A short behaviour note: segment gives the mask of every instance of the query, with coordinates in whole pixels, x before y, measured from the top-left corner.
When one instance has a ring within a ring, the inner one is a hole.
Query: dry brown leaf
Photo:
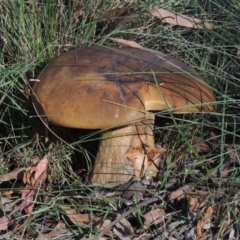
[[[28,184],[25,186],[27,187],[32,187],[35,185],[39,185],[41,180],[44,180],[46,177],[46,173],[48,162],[48,158],[46,155],[37,165],[36,167],[28,168],[23,177],[23,181]],[[34,190],[30,189],[30,190],[27,189],[22,191],[22,196],[23,200],[21,204],[22,207],[24,208],[25,212],[29,214],[32,213],[33,209],[33,198]]]
[[[237,228],[236,230],[232,227],[229,232],[229,236],[228,239],[231,240],[239,239],[240,238]]]
[[[58,239],[58,237],[62,236],[62,235],[67,233],[66,224],[63,222],[59,222],[51,232],[47,234],[39,234],[37,238],[35,239],[37,240],[41,240],[54,239]]]
[[[107,38],[109,39],[120,44],[134,48],[141,49],[146,49],[137,43],[136,42],[123,39],[115,38]]]
[[[1,195],[4,196],[9,196],[13,194],[15,192],[11,190],[6,190],[8,191],[1,191]]]
[[[13,171],[6,174],[1,175],[0,177],[0,181],[2,182],[9,181],[15,179],[20,179],[22,180],[24,172],[25,172],[26,168],[20,168],[18,169],[17,169]]]
[[[21,196],[23,200],[22,201],[21,205],[25,212],[29,214],[32,213],[33,209],[33,205],[32,200],[33,202],[33,197],[34,191],[32,190],[24,190],[23,189],[22,194]]]
[[[2,207],[2,209],[4,212],[8,212],[12,211],[16,204],[18,204],[18,200],[16,200],[16,201],[11,198],[9,198],[1,197],[0,203]]]
[[[168,56],[156,50],[151,49],[144,47],[137,43],[133,41],[129,41],[124,39],[114,38],[107,38],[113,41],[123,45],[126,46],[134,48],[143,50],[153,52],[151,53],[160,54],[157,56],[163,60],[168,61],[163,57],[167,56],[166,57]]]
[[[229,230],[229,227],[233,221],[231,218],[231,214],[230,211],[227,211],[227,221],[223,221],[223,228],[220,235],[222,238],[227,236],[225,235],[233,229],[230,228]],[[230,237],[229,239],[231,239]]]
[[[76,225],[83,227],[85,226],[91,222],[91,218],[90,214],[81,214],[79,213],[75,210],[67,207],[61,206],[61,209],[63,209],[65,213],[71,221],[73,223]]]
[[[37,240],[50,240],[53,238],[48,237],[48,234],[39,234],[36,239]]]
[[[190,186],[188,185],[186,185],[180,188],[175,191],[174,191],[170,194],[169,199],[171,201],[177,199],[179,200],[186,197],[185,193],[188,188],[190,188]]]
[[[193,213],[193,212],[197,212],[202,206],[200,205],[204,202],[205,198],[210,194],[206,191],[198,190],[192,190],[190,189],[186,191],[187,198],[189,211]]]
[[[201,20],[196,18],[190,17],[186,15],[173,12],[167,10],[162,8],[154,8],[156,9],[151,9],[149,12],[151,15],[156,17],[160,19],[163,23],[167,23],[173,25],[177,25],[192,28],[196,28],[200,29],[204,28],[209,29],[217,29],[215,28],[217,27],[212,24],[206,22],[202,22]]]
[[[36,168],[35,179],[36,183],[38,184],[40,180],[42,180],[46,178],[46,174],[48,163],[48,157],[46,156],[37,164]]]
[[[132,239],[130,238],[134,235],[134,231],[131,225],[127,219],[125,218],[124,218],[119,222],[117,223],[113,229],[114,234],[120,239]]]
[[[8,226],[10,222],[9,218],[5,216],[4,216],[0,218],[0,230],[4,230],[2,231],[7,230]]]
[[[55,227],[48,235],[51,237],[55,237],[63,234],[64,229],[66,226],[67,225],[63,222],[59,222]]]
[[[95,223],[94,227],[101,229],[103,229],[108,226],[111,222],[111,220],[107,219],[102,223],[102,221],[97,221],[99,222]]]
[[[204,226],[207,220],[210,219],[213,213],[213,208],[210,206],[206,208],[206,211],[202,219],[200,220],[198,220],[197,229],[197,234],[199,238],[203,238],[205,237],[205,233],[203,231]]]
[[[2,182],[9,181],[15,179],[19,179],[24,181],[24,175],[26,170],[28,170],[32,169],[32,171],[37,169],[38,173],[35,177],[37,180],[41,174],[43,174],[44,171],[46,171],[46,169],[43,169],[47,166],[48,162],[48,158],[45,156],[39,163],[37,166],[38,167],[28,168],[20,168],[6,174],[1,175],[0,177],[0,181]]]
[[[139,200],[144,200],[143,195],[147,190],[147,186],[146,185],[142,185],[142,183],[137,181],[133,182],[132,182],[127,186],[128,187],[124,186],[124,189],[122,197],[128,199],[129,199],[134,196]]]
[[[78,226],[85,227],[91,222],[96,225],[99,225],[101,221],[101,218],[95,216],[90,214],[83,214],[79,213],[75,210],[69,207],[65,206],[60,206],[60,207],[65,213],[71,221],[73,223]]]
[[[37,165],[36,167],[25,169],[27,168],[20,168],[4,175],[0,176],[0,181],[8,181],[14,179],[21,179],[27,186],[25,187],[31,187],[34,185],[38,185],[40,180],[43,180],[46,175],[46,171],[48,163],[48,158],[46,155]],[[17,211],[21,211],[24,209],[26,213],[31,213],[33,209],[33,202],[32,204],[34,191],[31,189],[24,189],[22,192],[22,198],[23,200],[20,205],[13,210],[9,215],[8,213],[9,220],[11,219],[11,215]]]
[[[188,196],[188,207],[190,212],[195,212],[199,210],[200,202],[199,204],[199,199],[198,197],[194,197]]]
[[[163,220],[164,215],[165,217],[165,211],[162,209],[155,209],[143,215],[144,219],[145,219],[144,224],[145,227],[147,227],[153,224],[158,224],[162,222]]]
[[[26,170],[23,176],[23,180],[24,184],[26,184],[30,186],[34,186],[35,182],[35,178],[36,168],[30,168],[26,169]]]
[[[0,219],[0,225],[2,228],[6,228],[4,229],[0,229],[1,230],[6,230],[8,226],[8,225],[10,222],[12,217],[16,212],[21,211],[25,208],[24,207],[21,203],[20,205],[16,206],[8,215],[4,216],[1,218]],[[12,207],[18,202],[16,201],[15,201],[12,203]]]

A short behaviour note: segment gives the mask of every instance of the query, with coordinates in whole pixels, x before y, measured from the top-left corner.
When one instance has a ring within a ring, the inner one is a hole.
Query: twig
[[[112,222],[99,233],[94,240],[100,240],[101,237],[115,225],[119,222],[124,218],[127,217],[127,216],[135,211],[135,208],[133,207],[131,207],[131,208],[119,217]],[[136,208],[141,208],[142,207],[154,202],[159,201],[159,198],[157,197],[153,197],[151,198],[146,200],[136,205]]]

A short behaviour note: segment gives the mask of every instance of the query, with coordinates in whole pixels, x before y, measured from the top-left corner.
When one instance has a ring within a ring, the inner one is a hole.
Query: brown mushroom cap
[[[40,102],[42,109],[38,107],[38,111],[43,110],[50,122],[60,126],[91,129],[104,128],[125,124],[145,118],[146,111],[155,110],[164,110],[169,109],[174,113],[186,113],[203,111],[204,112],[213,110],[215,100],[212,91],[203,79],[197,75],[185,64],[168,55],[158,52],[154,52],[132,48],[100,47],[88,47],[67,52],[56,58],[47,66],[39,77],[40,81],[36,83],[33,90],[36,98],[34,102],[37,108]]]

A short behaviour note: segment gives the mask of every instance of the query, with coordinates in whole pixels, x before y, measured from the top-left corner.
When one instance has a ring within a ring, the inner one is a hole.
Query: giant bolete
[[[110,183],[117,184],[128,181],[134,175],[139,179],[148,172],[151,177],[158,166],[159,156],[166,151],[162,147],[155,148],[153,133],[154,115],[150,111],[170,111],[177,113],[209,112],[214,109],[214,97],[212,91],[203,79],[192,71],[187,65],[171,56],[155,51],[142,50],[128,47],[119,48],[115,47],[103,47],[95,46],[69,51],[54,59],[43,71],[33,89],[33,101],[40,115],[44,115],[52,123],[64,127],[88,129],[104,129],[100,142],[97,156],[93,169],[92,183]]]

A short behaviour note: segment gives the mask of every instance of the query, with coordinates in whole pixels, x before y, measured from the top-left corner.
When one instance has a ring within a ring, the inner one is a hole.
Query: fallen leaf
[[[8,226],[10,222],[9,218],[5,216],[4,216],[0,218],[0,230],[4,230],[2,231],[7,230]]]
[[[65,206],[60,206],[60,208],[64,211],[67,216],[71,221],[74,224],[78,226],[85,227],[90,223],[92,223],[96,226],[100,226],[101,222],[101,218],[99,217],[97,217],[92,214],[83,214],[79,213],[75,210],[69,207]]]
[[[123,39],[115,38],[107,38],[109,39],[120,44],[134,48],[141,49],[146,49],[137,43],[136,42]]]
[[[102,221],[97,223],[97,225],[96,223],[94,227],[101,229],[103,229],[108,226],[111,222],[111,220],[107,219],[102,223]]]
[[[20,168],[18,169],[17,169],[13,171],[6,174],[1,175],[0,177],[0,181],[2,182],[9,181],[15,179],[20,179],[22,180],[24,172],[25,172],[26,168]]]
[[[199,198],[198,197],[194,197],[188,196],[188,207],[190,212],[195,212],[199,210],[199,204],[200,206],[199,202]]]
[[[187,16],[188,15],[181,14],[174,12],[172,12],[162,8],[154,8],[149,11],[150,14],[160,19],[163,23],[167,23],[173,25],[183,26],[185,27],[203,29],[201,28],[212,29],[217,29],[215,28],[217,27],[212,24],[205,22],[204,22],[199,19]]]
[[[147,186],[142,184],[141,182],[137,181],[133,182],[130,182],[130,185],[127,185],[126,188],[124,184],[123,190],[122,188],[123,193],[122,197],[128,199],[129,199],[134,196],[139,200],[143,200],[143,195],[147,188]]]
[[[9,198],[1,197],[0,203],[2,207],[2,208],[6,214],[6,212],[8,212],[12,211],[15,205],[18,204],[18,200],[15,201],[11,198]]]
[[[45,172],[46,174],[48,163],[48,157],[46,156],[37,164],[36,169],[35,178],[36,182],[40,183],[39,182],[39,180],[41,180],[45,178],[47,176],[45,175],[44,177]]]
[[[23,180],[24,184],[26,184],[30,186],[33,186],[35,183],[35,178],[36,168],[30,168],[26,169],[26,170],[23,176]]]
[[[238,234],[236,234],[236,230],[233,228],[231,228],[229,232],[229,235],[228,239],[231,240],[235,240],[236,238],[234,237]],[[236,237],[239,238],[239,235]]]
[[[228,232],[232,230],[231,227],[229,230],[229,226],[232,224],[233,220],[231,218],[231,214],[229,210],[227,212],[227,221],[223,221],[223,227],[220,235],[222,238],[225,237]],[[230,237],[229,239],[231,239]]]
[[[29,214],[32,213],[33,209],[33,197],[34,191],[32,190],[24,190],[23,189],[22,194],[21,196],[23,200],[22,201],[20,205],[21,205],[25,212]]]
[[[188,204],[188,208],[190,212],[194,213],[199,212],[199,211],[202,206],[201,206],[204,201],[209,194],[207,191],[196,190],[192,191],[191,189],[188,189],[186,192]]]
[[[2,191],[1,194],[3,196],[9,196],[13,194],[15,192],[11,190],[6,190],[8,191]]]
[[[52,231],[48,234],[49,236],[54,237],[58,236],[60,232],[62,233],[63,232],[63,228],[67,227],[65,226],[67,225],[63,222],[59,222],[55,227],[53,230],[54,231]]]
[[[126,46],[134,48],[143,50],[153,52],[151,53],[159,54],[158,57],[162,59],[168,61],[163,57],[167,56],[166,57],[168,56],[156,50],[151,49],[144,47],[137,43],[136,42],[123,39],[115,38],[107,38],[113,41],[123,45]]]
[[[206,211],[202,219],[200,220],[198,220],[197,227],[197,234],[199,238],[203,238],[205,237],[205,233],[203,231],[204,226],[207,220],[210,219],[213,213],[213,208],[210,206],[206,208]]]
[[[55,239],[59,239],[57,238],[63,235],[63,234],[67,234],[68,232],[67,227],[66,229],[66,224],[63,222],[59,222],[52,231],[47,234],[39,234],[37,238],[36,239],[36,240],[40,240]]]
[[[32,187],[33,185],[37,185],[40,183],[39,180],[43,180],[45,176],[43,175],[46,171],[48,162],[48,158],[46,155],[38,164],[36,167],[25,169],[27,168],[20,168],[9,173],[0,176],[0,181],[8,181],[14,179],[18,179],[23,180],[24,183],[26,183],[27,187]],[[14,203],[8,204],[6,205],[4,211],[8,211],[11,210],[11,212],[7,215],[0,218],[0,230],[6,230],[11,220],[12,215],[17,212],[23,210],[27,213],[31,213],[33,210],[33,198],[34,190],[32,189],[26,189],[22,190],[22,200],[21,204],[17,206],[12,210],[13,206],[15,206],[15,205],[17,201],[12,202]],[[4,205],[4,201],[3,203],[4,198],[2,198],[1,201],[2,205]]]
[[[24,173],[23,180],[26,184],[27,183],[26,187],[32,187],[40,184],[40,180],[44,180],[46,176],[46,172],[48,163],[48,158],[46,155],[37,165],[36,167],[28,168],[26,172]],[[33,210],[33,198],[34,190],[31,189],[29,190],[26,189],[22,191],[22,196],[23,200],[21,204],[26,213],[30,214]]]
[[[13,215],[14,214],[19,211],[21,211],[25,208],[24,207],[21,203],[20,205],[16,206],[9,214],[0,218],[0,230],[6,230],[11,220],[11,218]],[[14,201],[14,203],[12,203],[12,206],[16,204],[17,201]]]
[[[145,227],[147,227],[153,224],[158,224],[162,222],[163,220],[164,215],[165,217],[165,211],[162,209],[155,209],[143,215],[144,219],[145,219],[144,224]]]
[[[0,181],[2,182],[9,181],[15,179],[23,180],[24,182],[24,175],[26,170],[28,170],[33,169],[30,171],[37,170],[36,172],[35,179],[38,179],[40,175],[42,175],[44,171],[46,171],[47,166],[48,162],[48,158],[45,156],[38,164],[36,168],[35,167],[31,168],[20,168],[5,174],[1,175],[0,177]]]
[[[180,188],[175,191],[174,191],[170,194],[169,199],[171,201],[177,199],[178,199],[178,200],[186,197],[185,193],[188,188],[190,188],[190,186],[188,185],[186,185]]]
[[[114,234],[120,239],[131,239],[134,234],[134,231],[131,225],[127,219],[125,218],[124,218],[119,222],[117,223],[113,229]]]

